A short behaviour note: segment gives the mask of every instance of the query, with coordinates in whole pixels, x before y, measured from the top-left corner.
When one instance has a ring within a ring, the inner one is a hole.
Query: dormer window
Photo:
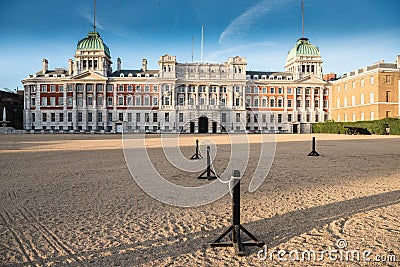
[[[269,78],[270,80],[274,80],[274,76],[272,75],[270,75]]]
[[[266,75],[262,75],[261,78],[263,79],[267,79],[267,76]]]
[[[253,78],[256,80],[258,80],[259,76],[258,75],[254,75]]]
[[[121,72],[120,77],[124,77],[124,74],[122,73]]]
[[[141,74],[139,73],[138,72],[137,77],[141,77]]]
[[[129,72],[128,77],[133,77],[133,75],[134,74],[130,73]]]

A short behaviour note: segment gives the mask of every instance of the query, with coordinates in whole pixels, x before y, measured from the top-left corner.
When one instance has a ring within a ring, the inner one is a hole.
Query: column
[[[195,91],[196,97],[195,101],[196,109],[199,104],[199,93],[198,88],[199,90],[199,85],[195,85]]]

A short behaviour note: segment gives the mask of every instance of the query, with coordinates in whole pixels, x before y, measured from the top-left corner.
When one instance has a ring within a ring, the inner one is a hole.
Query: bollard
[[[210,146],[207,146],[207,166],[205,171],[198,176],[198,179],[206,179],[210,180],[213,179],[217,179],[218,177],[216,173],[212,170],[211,169],[210,149]],[[211,172],[214,175],[212,176],[211,177]],[[206,175],[206,176],[203,175],[207,174]]]
[[[240,179],[241,179],[239,170],[234,170],[231,179],[230,183],[233,182],[232,205],[232,225],[221,235],[213,242],[209,244],[212,247],[233,247],[237,255],[242,256],[244,255],[244,246],[256,246],[261,247],[265,245],[265,242],[260,241],[256,238],[246,229],[240,224]],[[241,230],[254,242],[248,242],[250,241],[243,242],[241,236]],[[223,238],[228,236],[230,237],[230,241],[226,242],[220,242]]]
[[[315,137],[313,137],[312,140],[312,151],[307,155],[310,156],[319,156],[319,154],[320,153],[316,152],[315,143]]]
[[[195,154],[189,159],[193,160],[195,159],[199,159],[203,158],[200,153],[199,150],[198,138],[197,140],[196,138],[196,147]]]

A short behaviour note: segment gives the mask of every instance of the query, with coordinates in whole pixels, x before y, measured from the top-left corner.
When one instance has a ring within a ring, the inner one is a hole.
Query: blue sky
[[[192,36],[195,41],[195,61],[200,60],[201,25],[204,25],[205,37],[204,60],[214,62],[225,62],[228,57],[239,55],[247,58],[249,70],[283,70],[287,53],[301,35],[301,17],[300,0],[251,0],[243,1],[221,0],[97,0],[97,30],[110,49],[115,69],[116,57],[122,58],[122,68],[131,69],[140,68],[142,58],[148,58],[149,67],[155,69],[160,55],[168,53],[176,55],[179,62],[191,62]],[[0,88],[21,88],[20,80],[41,69],[41,58],[47,58],[51,69],[58,67],[67,67],[68,58],[73,58],[77,42],[84,37],[92,29],[93,19],[93,0],[1,0],[0,5],[0,50],[2,61],[0,65]],[[362,67],[383,59],[388,62],[395,62],[396,55],[400,54],[400,1],[396,0],[305,0],[305,35],[315,45],[319,47],[324,61],[323,68],[325,73],[332,72],[339,74]]]

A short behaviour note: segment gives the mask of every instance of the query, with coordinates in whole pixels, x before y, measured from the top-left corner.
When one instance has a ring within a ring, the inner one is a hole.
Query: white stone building
[[[289,52],[284,72],[259,72],[247,71],[246,59],[238,56],[230,58],[222,64],[206,63],[178,63],[175,56],[165,55],[160,57],[158,70],[148,70],[147,60],[143,58],[141,69],[133,70],[122,69],[121,59],[117,58],[117,66],[114,72],[111,67],[112,63],[109,48],[105,45],[98,32],[93,31],[85,38],[78,42],[75,54],[75,60],[69,60],[68,69],[48,70],[48,60],[43,59],[43,66],[41,70],[22,81],[24,88],[24,129],[34,131],[93,132],[172,132],[205,133],[234,132],[252,131],[297,133],[310,132],[312,123],[328,120],[329,90],[327,83],[322,80],[322,60],[318,49],[305,38],[299,39],[294,48]]]

